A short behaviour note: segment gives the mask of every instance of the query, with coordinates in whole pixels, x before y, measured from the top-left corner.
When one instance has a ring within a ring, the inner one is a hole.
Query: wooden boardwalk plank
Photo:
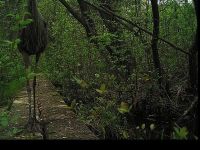
[[[26,132],[22,132],[13,139],[43,139],[44,134],[46,135],[47,139],[55,139],[78,140],[97,140],[98,138],[88,129],[86,125],[79,121],[76,117],[75,113],[67,107],[62,98],[56,91],[55,87],[47,80],[40,77],[37,82],[36,98],[37,104],[37,114],[39,114],[38,118],[43,122],[44,126],[42,126],[46,129],[45,133],[38,133],[34,135],[31,134]],[[17,121],[16,123],[11,125],[21,129],[25,124],[27,120],[28,114],[28,100],[26,91],[25,87],[19,94],[16,98],[13,104],[12,108],[11,115],[16,116],[18,116]]]

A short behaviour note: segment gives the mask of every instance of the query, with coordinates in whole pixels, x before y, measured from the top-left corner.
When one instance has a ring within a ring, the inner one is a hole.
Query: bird
[[[39,11],[37,2],[37,0],[27,0],[27,12],[29,12],[25,14],[24,19],[27,19],[32,20],[31,23],[26,26],[19,31],[19,37],[20,41],[18,45],[19,52],[22,54],[23,61],[25,66],[26,74],[26,87],[28,95],[28,99],[29,111],[28,121],[26,125],[26,128],[32,131],[36,131],[39,130],[39,122],[36,117],[36,101],[35,97],[36,83],[36,73],[38,65],[39,60],[42,53],[43,53],[47,46],[48,42],[48,34],[47,23]],[[33,83],[33,102],[32,102],[31,89],[30,83],[28,75],[30,71],[31,65],[31,55],[35,56],[34,76]],[[32,104],[33,103],[33,107],[32,109]]]

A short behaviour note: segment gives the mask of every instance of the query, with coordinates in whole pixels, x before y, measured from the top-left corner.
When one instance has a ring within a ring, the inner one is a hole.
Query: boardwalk
[[[62,98],[56,91],[56,90],[52,84],[47,80],[40,78],[37,83],[37,89],[36,93],[37,97],[37,109],[39,116],[37,116],[43,123],[44,132],[42,133],[31,134],[25,131],[25,130],[14,137],[12,138],[17,139],[43,139],[44,137],[48,139],[55,139],[78,140],[94,140],[98,138],[88,129],[86,125],[85,125],[77,119],[74,112],[63,102]],[[10,125],[18,128],[22,128],[25,124],[27,120],[28,114],[28,103],[26,89],[25,87],[19,94],[16,98],[14,102],[12,107],[11,114],[13,114],[13,116],[18,116],[16,120],[18,121],[14,123]]]

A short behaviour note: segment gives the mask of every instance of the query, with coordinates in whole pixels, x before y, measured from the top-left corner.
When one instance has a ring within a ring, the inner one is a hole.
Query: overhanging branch
[[[99,11],[103,11],[105,13],[109,15],[111,15],[117,18],[126,22],[134,27],[135,27],[147,34],[151,36],[154,36],[152,35],[154,34],[149,31],[139,26],[135,23],[125,18],[118,15],[104,7],[99,7],[86,1],[83,1],[87,4],[95,9]],[[178,47],[172,43],[160,37],[158,37],[159,40],[167,44],[173,48],[185,54],[190,55],[189,53],[182,49],[183,48]],[[133,31],[132,29],[129,28],[131,27],[127,28],[128,30]],[[125,25],[121,22],[118,22],[123,25]]]
[[[65,7],[74,17],[76,19],[83,25],[85,25],[85,24],[78,12],[77,12],[64,0],[59,0]]]

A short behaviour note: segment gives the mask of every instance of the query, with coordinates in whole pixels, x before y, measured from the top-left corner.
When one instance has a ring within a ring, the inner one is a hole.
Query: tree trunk
[[[162,70],[161,66],[160,61],[158,50],[158,45],[159,29],[159,15],[158,4],[158,0],[151,0],[152,7],[153,19],[153,30],[152,43],[151,47],[152,45],[152,53],[154,66],[156,70],[156,72],[158,75],[158,81],[160,86],[162,86],[163,77],[162,76]]]
[[[199,45],[198,45],[200,41],[199,40],[200,36],[199,38],[200,29],[199,24],[200,18],[199,11],[200,5],[200,1],[198,0],[194,0],[195,11],[196,13],[197,23],[196,36],[193,44],[189,51],[190,55],[189,56],[189,88],[191,92],[193,95],[197,95],[198,91],[198,53]]]
[[[97,35],[97,33],[96,29],[95,24],[92,18],[89,17],[90,10],[89,9],[87,4],[85,4],[83,0],[76,0],[78,1],[81,13],[81,17],[84,22],[84,26],[88,37],[90,38]]]

